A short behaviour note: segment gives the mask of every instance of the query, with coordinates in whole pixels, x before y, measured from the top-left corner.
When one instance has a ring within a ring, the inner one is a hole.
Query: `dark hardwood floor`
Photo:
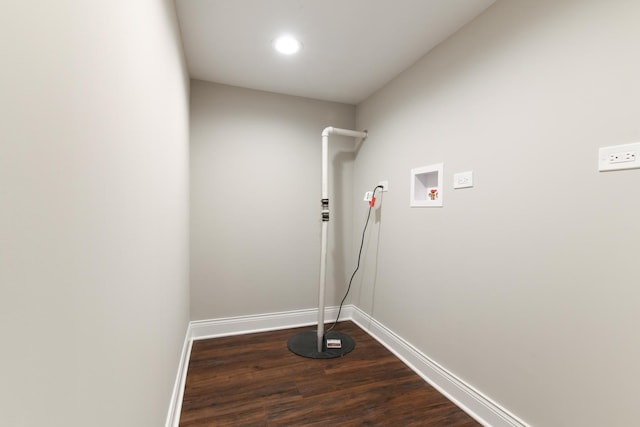
[[[334,330],[350,335],[357,344],[352,352],[341,358],[320,360],[303,358],[292,353],[287,349],[287,339],[301,331],[315,328],[292,329],[238,336],[195,341],[192,348],[183,401],[180,426],[438,426],[464,427],[480,425],[407,367],[384,347],[351,322],[341,322]]]

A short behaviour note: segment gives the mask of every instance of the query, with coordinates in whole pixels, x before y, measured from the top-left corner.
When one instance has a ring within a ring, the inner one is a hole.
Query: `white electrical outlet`
[[[384,187],[380,190],[383,192],[385,192],[389,191],[389,184],[388,180],[384,180],[379,182],[378,185]]]
[[[603,147],[599,148],[599,171],[607,171],[629,169],[640,168],[640,143],[634,143],[630,144],[620,145],[615,146]]]
[[[635,152],[624,152],[622,153],[616,153],[610,154],[608,158],[608,164],[617,163],[632,162],[636,160],[636,156]]]

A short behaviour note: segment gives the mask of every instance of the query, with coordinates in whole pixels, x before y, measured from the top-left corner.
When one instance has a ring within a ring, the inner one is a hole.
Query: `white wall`
[[[0,87],[0,426],[158,426],[164,423],[188,320],[188,84],[172,1],[12,1],[4,2],[0,22],[1,79]]]
[[[353,302],[451,371],[529,423],[538,426],[635,426],[640,416],[636,383],[640,370],[638,257],[640,253],[640,170],[608,173],[597,172],[597,147],[640,141],[640,25],[640,4],[636,1],[544,1],[501,1],[357,108],[357,126],[371,132],[354,165],[354,192],[357,196],[384,178],[389,178],[391,191],[385,195],[379,221],[369,236],[365,265]],[[445,165],[444,208],[409,209],[409,169],[443,161]],[[453,172],[474,170],[474,189],[452,190]],[[366,208],[358,203],[354,211],[354,240]]]
[[[192,80],[191,94],[191,319],[207,319],[317,307],[317,295],[320,255],[320,222],[321,132],[327,125],[352,129],[355,119],[355,106],[275,94]],[[345,289],[349,266],[344,263],[350,251],[351,192],[353,157],[353,139],[332,136],[330,143],[330,185],[332,217],[330,224],[330,246],[328,258],[327,305],[337,304]]]

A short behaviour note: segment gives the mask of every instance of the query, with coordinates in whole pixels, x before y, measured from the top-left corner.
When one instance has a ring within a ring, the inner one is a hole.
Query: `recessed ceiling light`
[[[299,51],[301,47],[301,42],[291,36],[283,36],[274,40],[273,45],[274,49],[283,54],[290,55],[295,53]]]

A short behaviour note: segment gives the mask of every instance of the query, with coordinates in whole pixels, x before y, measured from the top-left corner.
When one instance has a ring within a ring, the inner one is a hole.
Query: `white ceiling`
[[[359,103],[415,62],[431,49],[481,13],[496,0],[175,0],[189,72],[191,78],[260,90],[352,104]],[[285,56],[274,51],[271,46],[273,39],[284,33],[294,34],[302,43],[303,49],[295,56]]]

